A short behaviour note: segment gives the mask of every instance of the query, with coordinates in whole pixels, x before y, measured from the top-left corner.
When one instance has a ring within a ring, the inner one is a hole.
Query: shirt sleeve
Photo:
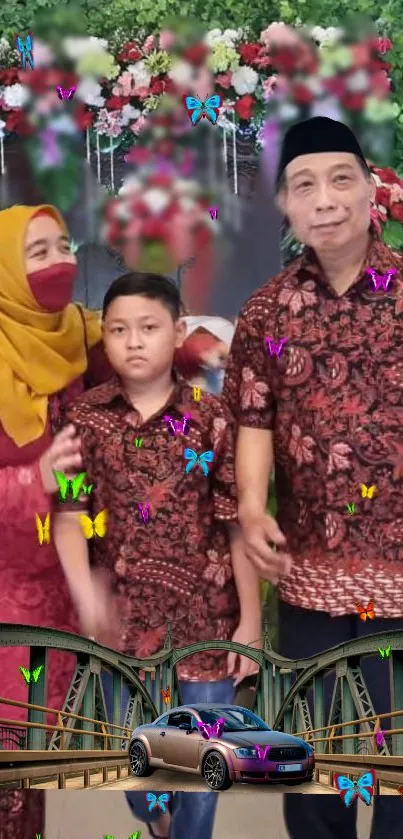
[[[222,407],[216,413],[213,423],[213,433],[215,460],[212,477],[213,485],[212,490],[213,494],[214,516],[217,520],[237,521],[238,515],[238,506],[235,477],[235,448],[236,428],[233,419],[227,410]]]
[[[227,361],[222,397],[238,425],[265,430],[273,430],[275,426],[276,405],[270,385],[270,371],[265,343],[265,317],[262,313],[263,304],[258,305],[253,301],[249,301],[241,312]]]

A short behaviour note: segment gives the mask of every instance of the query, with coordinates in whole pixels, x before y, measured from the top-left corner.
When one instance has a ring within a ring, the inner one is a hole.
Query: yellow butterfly
[[[46,516],[43,524],[38,514],[35,512],[35,518],[39,544],[41,545],[44,543],[50,544],[50,516],[49,512]]]
[[[360,484],[361,494],[362,498],[367,498],[372,499],[376,490],[376,485],[372,485],[371,487],[367,487],[365,484]]]
[[[95,518],[93,522],[90,517],[84,514],[79,516],[83,532],[86,539],[90,539],[95,536],[102,538],[106,535],[108,514],[106,509],[103,509]]]

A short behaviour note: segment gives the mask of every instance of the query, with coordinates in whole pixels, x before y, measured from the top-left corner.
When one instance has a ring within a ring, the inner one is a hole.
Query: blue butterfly
[[[352,781],[346,776],[336,773],[334,778],[334,782],[346,806],[349,807],[355,800],[358,796],[368,807],[372,802],[376,780],[375,772],[370,770],[359,777],[357,781]]]
[[[16,45],[17,49],[20,54],[22,68],[25,70],[27,61],[28,61],[32,70],[34,70],[34,62],[32,54],[33,42],[31,33],[28,33],[26,40],[24,44],[21,38],[16,34]]]
[[[146,798],[149,803],[149,810],[151,812],[158,805],[164,814],[166,811],[166,803],[169,802],[170,797],[170,793],[163,793],[157,797],[154,793],[150,792],[146,794]]]
[[[190,96],[183,96],[183,102],[193,125],[196,125],[203,117],[208,119],[212,124],[216,124],[219,114],[219,110],[222,104],[223,98],[222,94],[215,94],[203,102],[197,98]]]
[[[201,455],[197,455],[195,451],[187,447],[184,451],[184,456],[186,460],[189,460],[185,467],[185,471],[186,473],[190,472],[193,467],[198,463],[202,470],[204,475],[207,476],[209,471],[208,463],[212,462],[214,458],[214,452],[210,450],[202,453]]]

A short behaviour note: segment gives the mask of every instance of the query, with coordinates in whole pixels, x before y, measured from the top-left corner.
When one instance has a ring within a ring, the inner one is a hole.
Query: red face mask
[[[77,265],[66,262],[61,262],[44,269],[28,274],[27,277],[31,290],[38,304],[45,310],[49,312],[57,312],[63,310],[71,301],[73,293],[74,285],[77,275]]]

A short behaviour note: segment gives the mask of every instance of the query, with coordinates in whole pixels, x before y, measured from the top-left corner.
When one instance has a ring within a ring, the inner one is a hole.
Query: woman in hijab
[[[51,494],[58,490],[52,470],[75,471],[80,464],[79,445],[71,428],[51,439],[60,428],[62,409],[88,386],[98,384],[110,377],[110,371],[100,343],[100,325],[96,314],[71,303],[77,268],[76,259],[71,251],[68,232],[58,211],[50,206],[15,206],[0,213],[0,500],[1,522],[0,563],[0,623],[30,624],[75,632],[81,631],[50,534],[50,544],[40,543],[41,535],[36,513],[43,524],[52,507]],[[29,649],[21,647],[0,647],[0,673],[1,695],[27,702],[27,687],[18,667],[29,668]],[[49,654],[49,670],[47,702],[50,707],[61,708],[68,689],[74,666],[74,657],[52,650]],[[19,721],[26,718],[26,709],[7,706],[6,715]],[[86,581],[75,581],[82,588]]]

